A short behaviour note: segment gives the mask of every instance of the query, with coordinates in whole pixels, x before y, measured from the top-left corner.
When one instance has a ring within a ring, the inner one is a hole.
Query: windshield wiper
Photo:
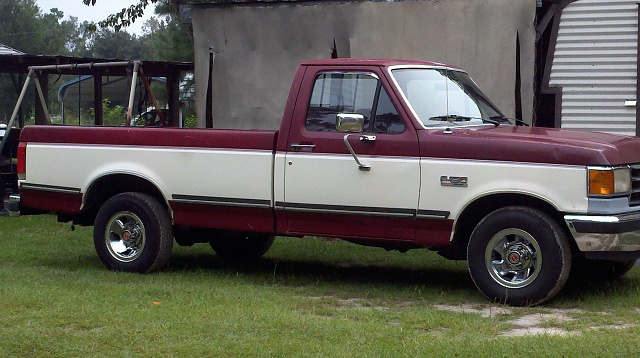
[[[490,119],[498,121],[506,122],[511,123],[512,120],[516,125],[517,126],[530,126],[530,125],[522,120],[514,118],[507,117],[502,115],[498,115],[494,116],[491,116]]]
[[[492,118],[488,118],[490,119],[478,117],[463,116],[459,115],[452,114],[448,115],[445,115],[430,117],[429,120],[436,121],[446,121],[450,123],[455,124],[454,122],[458,122],[476,120],[480,120],[485,123],[489,123],[494,125],[496,127],[500,125],[500,122]]]
[[[450,115],[443,115],[431,117],[430,116],[429,120],[436,121],[446,121],[450,122],[455,121],[453,122],[462,121],[469,121],[474,118],[470,117],[457,115],[453,114],[448,114]]]

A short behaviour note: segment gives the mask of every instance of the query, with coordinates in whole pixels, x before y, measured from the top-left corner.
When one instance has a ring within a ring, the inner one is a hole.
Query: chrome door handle
[[[290,147],[292,151],[300,151],[304,149],[311,150],[315,149],[316,145],[314,144],[306,144],[294,143],[296,144],[291,144]]]
[[[364,142],[375,142],[377,138],[375,135],[361,135],[359,139]]]

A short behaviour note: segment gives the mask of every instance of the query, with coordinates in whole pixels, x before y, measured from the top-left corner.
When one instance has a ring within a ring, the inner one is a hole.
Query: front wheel
[[[468,244],[468,263],[471,276],[478,289],[491,300],[516,306],[538,305],[554,297],[566,283],[571,267],[571,249],[565,233],[555,220],[539,210],[527,207],[513,206],[497,210],[484,217],[473,231]]]
[[[171,221],[167,210],[154,198],[146,194],[131,192],[117,195],[108,200],[99,210],[94,225],[94,244],[97,254],[104,266],[111,270],[143,273],[147,273],[159,270],[165,266],[171,253],[173,242],[173,235]]]

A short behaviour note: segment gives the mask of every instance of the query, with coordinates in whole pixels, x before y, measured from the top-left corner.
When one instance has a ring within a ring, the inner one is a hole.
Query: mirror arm
[[[343,139],[346,146],[349,151],[358,165],[360,171],[370,171],[371,167],[367,165],[362,164],[359,160],[355,152],[349,142],[348,139],[351,134],[346,134]]]

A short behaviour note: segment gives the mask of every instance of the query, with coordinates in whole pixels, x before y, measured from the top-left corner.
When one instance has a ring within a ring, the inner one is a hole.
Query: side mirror
[[[336,115],[336,129],[338,132],[357,133],[362,132],[364,127],[364,121],[365,117],[361,114],[353,113],[340,113]]]

